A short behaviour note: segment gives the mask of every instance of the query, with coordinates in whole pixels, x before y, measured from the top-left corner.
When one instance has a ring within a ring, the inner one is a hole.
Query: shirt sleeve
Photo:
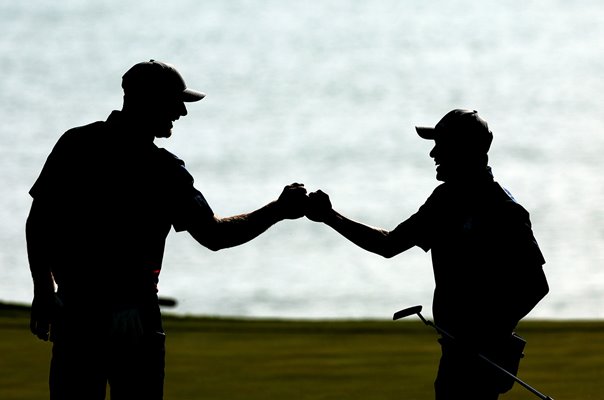
[[[393,240],[405,243],[409,243],[413,246],[418,246],[427,252],[432,248],[433,236],[435,229],[433,221],[437,203],[440,196],[441,189],[437,188],[433,193],[419,209],[416,213],[398,225],[390,234]]]
[[[181,203],[182,207],[176,207],[174,215],[173,226],[175,231],[181,232],[189,229],[193,222],[205,221],[209,223],[214,218],[214,213],[201,192],[192,187],[190,198],[182,198]]]
[[[169,172],[167,177],[171,200],[170,203],[172,219],[172,224],[176,232],[188,230],[191,226],[206,223],[213,221],[214,213],[202,193],[194,187],[194,180],[191,174],[186,170],[184,162],[164,149],[160,149],[163,155],[168,162],[169,166],[168,168]]]
[[[69,166],[73,164],[72,155],[72,144],[74,135],[72,131],[68,131],[58,140],[55,146],[49,155],[45,163],[39,176],[28,193],[35,199],[48,199],[54,194],[63,192],[68,183],[68,177],[72,170]]]

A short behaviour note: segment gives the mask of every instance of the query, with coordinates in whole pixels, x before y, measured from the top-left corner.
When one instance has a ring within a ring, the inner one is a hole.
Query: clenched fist
[[[307,192],[303,184],[297,183],[293,183],[286,186],[277,200],[281,216],[284,219],[297,219],[302,217],[305,215],[308,199]]]

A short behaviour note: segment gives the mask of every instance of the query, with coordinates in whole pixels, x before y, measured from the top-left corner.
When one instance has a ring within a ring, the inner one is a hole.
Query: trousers
[[[160,325],[148,330],[149,324],[138,325],[138,313],[130,311],[117,317],[108,325],[108,329],[100,329],[95,332],[89,332],[90,324],[80,325],[78,329],[73,322],[64,324],[59,333],[52,337],[53,345],[49,380],[50,400],[69,400],[73,399],[92,400],[104,400],[109,386],[111,400],[162,400],[165,371],[165,335]],[[147,325],[147,329],[142,329],[143,325]]]
[[[435,389],[435,400],[497,400],[499,396],[499,392],[497,384],[497,374],[494,368],[481,359],[474,353],[470,353],[464,349],[444,339],[440,339],[442,352],[437,375],[434,385]]]

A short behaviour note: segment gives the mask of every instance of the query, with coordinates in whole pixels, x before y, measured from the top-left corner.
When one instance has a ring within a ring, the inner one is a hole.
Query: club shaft
[[[553,400],[552,398],[543,394],[528,384],[523,381],[519,378],[505,369],[489,359],[480,353],[478,353],[479,358],[480,358],[489,364],[516,381],[516,382],[535,395],[540,398],[544,400]]]

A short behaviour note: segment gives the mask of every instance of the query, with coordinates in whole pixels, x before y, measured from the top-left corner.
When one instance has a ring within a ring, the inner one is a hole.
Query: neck
[[[494,177],[490,166],[484,166],[486,167],[460,170],[443,181],[456,185],[469,186],[474,186],[474,185],[493,181]]]
[[[119,114],[119,122],[125,127],[124,138],[135,141],[150,142],[154,142],[154,137],[151,126],[149,126],[148,119],[144,118],[141,114],[128,109],[123,109]]]

